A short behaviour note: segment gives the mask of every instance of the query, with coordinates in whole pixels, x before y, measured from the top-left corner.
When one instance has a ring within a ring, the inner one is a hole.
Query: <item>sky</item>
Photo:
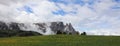
[[[0,3],[0,21],[11,22],[29,23],[40,22],[48,22],[59,21],[63,21],[65,23],[72,23],[73,27],[78,31],[80,32],[84,32],[84,31],[88,33],[90,35],[113,35],[118,36],[116,35],[120,36],[120,0],[1,0]]]

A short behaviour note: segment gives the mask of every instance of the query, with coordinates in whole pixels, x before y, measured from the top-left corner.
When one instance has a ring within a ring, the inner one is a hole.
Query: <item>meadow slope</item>
[[[71,35],[52,35],[48,36],[37,36],[23,37],[12,37],[8,38],[10,37],[6,38],[0,38],[0,46],[120,46],[120,37],[118,36],[85,36]]]

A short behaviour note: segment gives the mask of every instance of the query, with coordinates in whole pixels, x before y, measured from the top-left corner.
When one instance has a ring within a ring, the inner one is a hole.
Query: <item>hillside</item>
[[[120,46],[119,42],[120,44],[120,37],[118,36],[85,36],[71,35],[53,35],[51,36],[38,36],[24,37],[18,37],[4,38],[0,38],[0,46]]]

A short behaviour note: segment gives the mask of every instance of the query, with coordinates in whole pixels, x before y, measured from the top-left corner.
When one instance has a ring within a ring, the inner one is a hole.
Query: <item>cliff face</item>
[[[75,30],[71,24],[71,23],[64,25],[63,22],[52,22],[50,27],[52,31],[53,31],[57,34],[77,34],[77,30],[76,32]]]
[[[38,32],[37,35],[38,33],[43,35],[48,34],[46,35],[55,34],[76,34],[79,32],[75,31],[76,30],[72,27],[71,23],[64,25],[64,23],[62,22],[57,22],[43,23],[18,23],[12,22],[10,23],[0,22],[0,31],[5,30],[9,30],[20,31],[24,31],[28,32],[26,31],[30,32],[28,31]]]
[[[7,27],[6,23],[2,22],[0,22],[0,30],[8,30],[8,25]]]

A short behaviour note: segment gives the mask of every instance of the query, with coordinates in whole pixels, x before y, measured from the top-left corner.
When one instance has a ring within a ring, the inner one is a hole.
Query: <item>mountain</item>
[[[67,23],[65,26],[63,22],[56,22],[42,23],[23,23],[11,22],[7,23],[9,22],[4,22],[0,21],[0,37],[5,36],[27,36],[40,35],[49,35],[62,34],[68,34],[69,35],[70,34],[75,35],[73,34],[78,34],[77,30],[76,32],[72,25],[71,23]]]

